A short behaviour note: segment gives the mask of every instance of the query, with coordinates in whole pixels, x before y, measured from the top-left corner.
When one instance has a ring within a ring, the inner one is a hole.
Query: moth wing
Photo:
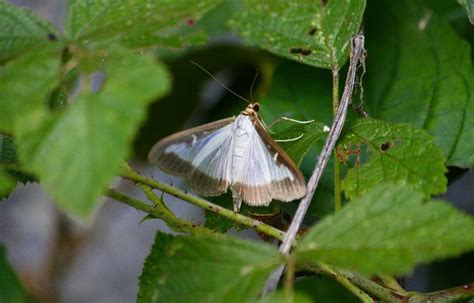
[[[268,205],[272,199],[288,202],[303,197],[306,192],[306,186],[304,177],[294,162],[288,155],[271,137],[262,125],[260,121],[256,121],[249,137],[249,144],[246,152],[244,156],[244,166],[241,170],[232,187],[233,192],[237,192],[240,197],[249,204],[254,206],[263,205]]]
[[[236,118],[232,117],[196,127],[174,134],[161,140],[155,144],[149,153],[148,158],[149,162],[157,165],[162,170],[168,173],[185,177],[192,188],[200,194],[208,196],[214,196],[226,192],[230,183],[231,163],[231,154],[233,143],[231,124]]]

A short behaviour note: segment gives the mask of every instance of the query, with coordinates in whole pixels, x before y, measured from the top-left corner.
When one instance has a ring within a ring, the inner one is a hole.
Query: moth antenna
[[[253,92],[254,85],[257,79],[259,74],[259,70],[257,68],[256,73],[252,82],[250,89],[250,95],[252,101],[253,99],[254,101]]]
[[[203,67],[197,63],[193,61],[190,61],[191,63],[195,65],[207,74],[219,84],[228,91],[234,95],[250,104],[251,104],[251,102],[245,98],[241,96],[232,90],[224,84],[219,80]]]

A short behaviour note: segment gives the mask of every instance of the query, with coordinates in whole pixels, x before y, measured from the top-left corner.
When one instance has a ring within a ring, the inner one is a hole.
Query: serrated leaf
[[[8,197],[11,192],[15,188],[16,184],[16,180],[9,175],[2,169],[0,169],[0,200],[1,200]]]
[[[222,236],[197,236],[189,237],[181,236],[175,237],[158,232],[150,254],[147,258],[141,275],[137,303],[171,302],[253,302],[258,296],[269,274],[282,263],[282,259],[275,248],[271,246]]]
[[[445,176],[447,170],[444,165],[445,158],[440,148],[433,142],[433,138],[423,130],[417,130],[407,124],[392,124],[378,120],[366,118],[358,120],[345,131],[346,134],[339,143],[338,150],[339,157],[346,161],[355,156],[350,156],[345,159],[348,155],[367,154],[369,159],[364,164],[355,163],[354,167],[349,169],[345,178],[342,183],[342,188],[346,196],[351,199],[364,194],[378,184],[388,181],[405,183],[423,192],[426,196],[442,193],[446,190],[447,180]]]
[[[17,276],[14,272],[11,267],[8,263],[6,256],[5,248],[2,246],[0,246],[0,302],[9,302],[22,303],[31,302],[28,298],[25,290],[21,284]]]
[[[474,0],[458,0],[458,1],[464,8],[471,23],[472,24],[474,24]]]
[[[10,61],[0,73],[0,109],[0,130],[11,133],[15,124],[21,124],[29,112],[34,111],[45,106],[50,93],[54,87],[58,85],[60,77],[60,53],[58,48],[48,48],[29,52],[14,60]]]
[[[303,158],[313,145],[325,137],[330,129],[327,126],[320,122],[314,121],[310,123],[300,124],[296,124],[274,135],[273,138],[277,140],[290,140],[300,138],[296,140],[287,142],[278,142],[279,145],[288,153],[298,166],[302,163]]]
[[[157,46],[164,47],[179,47],[187,44],[202,43],[206,37],[204,32],[193,31],[193,25],[207,12],[223,1],[222,0],[188,1],[175,1],[171,0],[158,2],[150,0],[77,0],[70,7],[67,28],[67,33],[73,38],[87,44],[90,40],[99,41],[120,41],[132,48]]]
[[[41,182],[53,196],[60,207],[72,215],[86,218],[95,207],[101,194],[119,169],[120,164],[128,154],[128,147],[135,131],[144,117],[147,104],[166,93],[169,87],[169,77],[163,66],[155,61],[152,56],[133,53],[116,46],[111,50],[95,51],[84,57],[93,62],[83,63],[89,67],[95,65],[98,72],[103,73],[105,81],[98,91],[82,92],[69,107],[51,115],[48,111],[38,111],[28,116],[28,121],[17,130],[18,151],[23,163],[39,176]]]
[[[423,128],[433,135],[447,157],[447,164],[465,167],[474,167],[474,154],[471,149],[474,137],[474,71],[471,60],[471,51],[469,43],[456,35],[447,20],[443,19],[427,5],[408,0],[398,1],[383,0],[375,2],[368,8],[366,25],[368,58],[367,56],[366,93],[367,109],[373,117],[392,122],[408,122],[418,128]]]
[[[295,2],[289,1],[274,1],[270,0],[260,1],[247,0],[243,12],[238,14],[231,21],[231,26],[248,42],[270,51],[278,55],[311,65],[331,69],[339,69],[347,59],[350,47],[350,38],[358,31],[365,7],[365,0],[333,1],[312,1],[308,0]]]
[[[447,203],[439,201],[425,202],[422,194],[406,186],[385,183],[378,186],[372,190],[366,195],[346,205],[342,210],[331,216],[327,217],[313,228],[297,246],[295,254],[298,262],[323,262],[365,273],[390,274],[398,274],[410,272],[416,264],[454,256],[474,249],[474,219],[452,207]]]
[[[2,0],[0,0],[0,62],[11,58],[21,53],[30,49],[36,49],[40,46],[50,45],[57,42],[61,35],[53,25],[37,16],[29,10],[12,5]]]

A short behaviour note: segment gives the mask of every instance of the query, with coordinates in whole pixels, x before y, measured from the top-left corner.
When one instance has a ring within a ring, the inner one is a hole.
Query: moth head
[[[242,113],[246,115],[253,116],[258,116],[258,112],[260,108],[260,106],[258,102],[254,103],[250,103]]]

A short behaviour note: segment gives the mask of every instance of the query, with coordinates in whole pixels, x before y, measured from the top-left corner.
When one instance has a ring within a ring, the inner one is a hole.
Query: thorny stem
[[[195,224],[187,220],[181,219],[176,217],[172,214],[170,214],[158,207],[154,207],[139,200],[128,196],[119,192],[115,190],[109,190],[105,195],[117,201],[119,201],[130,206],[134,208],[142,211],[153,217],[158,218],[164,221],[170,229],[176,232],[180,232],[196,234],[197,233],[210,235],[215,233],[213,231],[198,224]],[[154,194],[151,190],[147,193],[147,197],[149,193]]]
[[[368,293],[374,298],[380,299],[381,302],[398,303],[450,303],[458,302],[462,300],[466,300],[474,297],[474,284],[469,284],[430,293],[408,292],[399,286],[395,287],[385,287],[364,276],[354,272],[347,270],[335,268],[329,265],[320,263],[316,265],[311,264],[303,266],[304,270],[316,273],[320,273],[329,275],[353,293],[363,302],[378,302],[367,296]]]
[[[316,190],[320,178],[326,166],[341,132],[344,124],[348,107],[351,101],[356,77],[357,66],[363,61],[364,47],[364,35],[357,35],[352,40],[352,45],[350,62],[343,95],[338,110],[336,114],[329,134],[312,175],[307,185],[307,192],[300,203],[290,226],[284,237],[283,242],[279,250],[284,255],[288,255],[296,239],[297,233],[302,223],[307,210]],[[275,290],[285,267],[281,266],[271,274],[263,290],[263,294]]]
[[[334,210],[337,211],[341,209],[341,179],[340,166],[340,162],[337,157],[337,153],[334,149]],[[333,114],[336,115],[339,107],[339,69],[335,66],[332,71],[333,83]]]
[[[122,173],[121,176],[137,183],[146,185],[152,188],[157,189],[180,199],[184,201],[195,205],[201,208],[215,213],[242,225],[252,228],[259,232],[267,235],[281,241],[283,238],[284,232],[262,222],[245,216],[210,202],[204,199],[186,193],[174,187],[140,175],[134,171],[127,165],[123,165]]]

